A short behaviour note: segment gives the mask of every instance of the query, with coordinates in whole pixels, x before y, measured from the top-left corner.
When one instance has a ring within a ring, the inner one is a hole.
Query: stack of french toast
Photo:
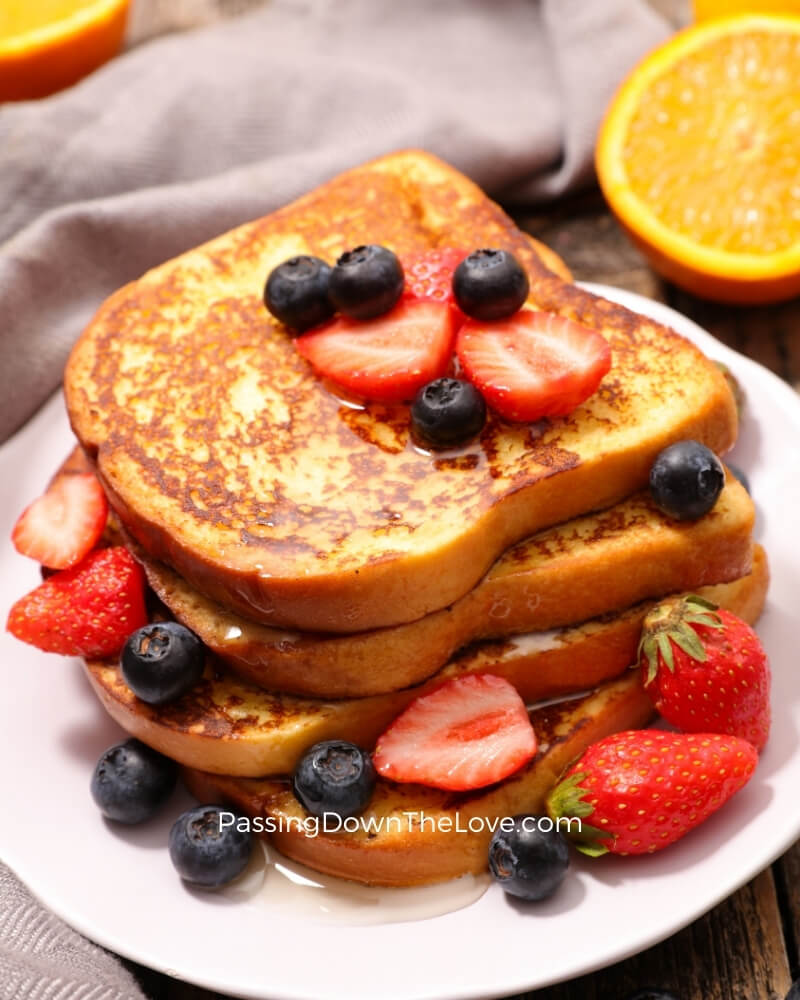
[[[271,838],[278,850],[320,871],[374,884],[413,886],[485,869],[491,827],[467,821],[537,811],[560,773],[590,744],[611,733],[646,725],[655,715],[634,664],[643,618],[659,597],[696,592],[753,623],[763,607],[768,577],[765,553],[752,542],[754,507],[743,485],[730,473],[712,511],[694,520],[675,520],[657,508],[647,488],[651,465],[667,445],[693,439],[722,456],[736,441],[738,410],[728,383],[716,365],[676,332],[576,286],[555,254],[523,233],[467,179],[428,154],[408,151],[355,168],[273,215],[241,227],[146,274],[108,299],[73,350],[64,381],[70,420],[80,446],[59,474],[95,470],[114,512],[106,534],[128,547],[147,574],[153,616],[177,619],[195,633],[208,649],[205,674],[191,690],[163,706],[144,703],[128,687],[116,660],[86,660],[86,671],[99,700],[125,730],[183,765],[185,781],[203,802],[225,800],[247,814],[281,820]],[[568,415],[521,424],[490,414],[480,437],[460,448],[441,451],[420,448],[409,432],[408,405],[357,401],[320,378],[298,354],[287,331],[265,311],[261,296],[267,272],[295,253],[331,259],[363,242],[390,247],[400,258],[436,246],[504,248],[523,264],[530,281],[528,306],[571,319],[600,333],[611,347],[612,366],[595,393]],[[403,709],[447,679],[486,672],[510,681],[528,706],[539,747],[533,759],[513,775],[484,789],[456,792],[379,778],[359,831],[307,834],[289,777],[303,752],[322,739],[343,738],[369,750]],[[436,821],[416,827],[370,824],[367,818],[424,813],[427,817],[461,816],[458,830]]]

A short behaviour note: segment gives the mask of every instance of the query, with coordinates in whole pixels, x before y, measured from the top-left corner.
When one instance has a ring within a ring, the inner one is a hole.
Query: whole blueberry
[[[344,818],[359,814],[368,805],[375,784],[376,774],[370,755],[354,744],[341,740],[329,740],[317,743],[308,749],[298,763],[293,776],[293,789],[295,795],[310,815],[321,817],[328,813]]]
[[[482,321],[494,321],[511,317],[524,303],[529,293],[529,280],[525,271],[513,254],[505,250],[485,248],[471,253],[456,268],[453,278],[453,294],[459,308],[469,316]]]
[[[508,830],[498,827],[491,840],[489,850],[489,863],[491,874],[508,894],[530,901],[542,900],[552,895],[562,882],[569,865],[569,853],[567,843],[549,818],[526,814],[513,816],[513,826]]]
[[[126,683],[140,699],[150,704],[162,704],[175,699],[195,685],[202,675],[204,667],[204,648],[202,642],[191,630],[176,622],[166,621],[151,623],[133,632],[128,638],[123,648],[120,659],[121,670]]]
[[[472,383],[448,377],[442,377],[428,383],[419,389],[412,403],[410,414],[412,431],[419,441],[434,448],[447,447],[462,443],[476,436],[483,428],[486,418],[486,405],[482,396]]]
[[[252,851],[252,836],[247,819],[239,816],[222,805],[200,805],[183,813],[176,821],[171,829],[169,837],[169,850],[172,863],[181,878],[190,883],[209,888],[214,888],[227,884],[239,875],[247,865]]]
[[[800,978],[793,983],[788,992],[784,1000],[800,1000]]]
[[[302,332],[331,318],[335,312],[328,296],[331,267],[324,261],[314,256],[300,255],[288,259],[271,271],[264,286],[264,305],[277,319],[296,332]]]
[[[361,245],[341,255],[331,273],[328,295],[333,304],[342,314],[358,320],[366,320],[380,315],[390,310],[397,302],[402,294],[404,286],[404,274],[402,266],[396,255],[386,247],[375,245]]]
[[[170,795],[175,786],[177,778],[177,765],[173,761],[136,739],[129,739],[107,749],[98,760],[91,781],[91,796],[105,817],[118,822],[131,825],[141,823],[154,815]]]
[[[725,483],[725,472],[721,462],[709,448],[695,440],[685,440],[672,445],[660,452],[651,467],[649,479],[650,492],[657,507],[664,513],[677,520],[695,520],[710,511],[716,502]]]

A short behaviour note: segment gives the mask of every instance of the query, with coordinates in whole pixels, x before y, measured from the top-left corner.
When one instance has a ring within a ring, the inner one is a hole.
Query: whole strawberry
[[[685,732],[713,732],[734,735],[747,740],[759,751],[767,741],[770,725],[770,671],[767,656],[754,630],[738,617],[696,596],[688,596],[667,601],[657,606],[645,619],[638,653],[644,685],[660,714],[675,727]]]
[[[88,657],[102,657],[118,654],[129,634],[148,622],[144,599],[144,576],[142,570],[124,546],[94,550],[74,567],[56,573],[48,578],[34,590],[17,601],[10,610],[6,629],[19,639],[47,652]]]
[[[586,855],[652,853],[671,844],[707,818],[749,781],[758,761],[756,750],[745,740],[716,734],[683,734],[654,730],[635,730],[612,735],[592,745],[569,769],[547,798],[547,809],[554,822],[563,816],[579,819],[581,824],[559,825],[560,830]]]

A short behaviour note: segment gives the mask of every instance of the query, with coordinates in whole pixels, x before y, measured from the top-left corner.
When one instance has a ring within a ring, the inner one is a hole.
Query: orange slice
[[[800,14],[800,0],[693,0],[693,9],[694,21],[698,23],[711,19],[743,13],[788,14]]]
[[[752,303],[779,301],[800,292],[800,18],[743,15],[713,21],[684,30],[644,59],[627,78],[613,100],[600,131],[596,153],[598,177],[605,196],[618,219],[660,274],[698,295],[723,302]]]
[[[118,52],[123,42],[129,0],[1,0],[0,5],[0,101],[27,99],[45,96],[72,84],[108,60]]]

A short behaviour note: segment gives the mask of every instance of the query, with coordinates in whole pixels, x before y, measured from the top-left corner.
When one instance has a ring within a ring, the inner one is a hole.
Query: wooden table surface
[[[680,1000],[782,1000],[800,971],[800,842],[780,860],[715,909],[667,941],[609,969],[552,988],[524,994],[527,1000],[622,1000],[636,990],[651,986],[670,991]],[[663,283],[648,267],[608,213],[598,192],[591,192],[543,214],[518,217],[520,225],[551,246],[568,263],[576,279],[596,281],[625,288],[665,302],[690,317],[728,345],[765,365],[800,391],[800,300],[773,307],[735,308],[706,303]],[[138,968],[136,972],[152,1000],[206,1000],[219,996]]]

